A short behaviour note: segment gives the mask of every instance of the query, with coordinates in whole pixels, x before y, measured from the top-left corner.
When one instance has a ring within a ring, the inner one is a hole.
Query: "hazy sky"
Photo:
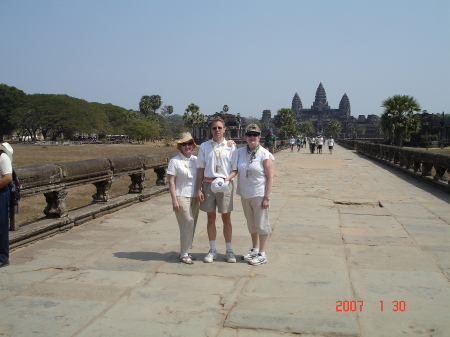
[[[344,93],[349,96],[353,116],[382,113],[381,101],[395,94],[411,95],[430,113],[450,112],[450,1],[446,0],[269,0],[126,0],[52,0],[0,0],[0,82],[16,87],[28,93],[66,94],[92,102],[110,103],[130,109],[138,109],[140,98],[144,95],[160,94],[164,105],[172,105],[175,113],[182,114],[190,102],[199,105],[201,114],[213,114],[227,104],[231,113],[260,118],[263,110],[270,109],[273,117],[279,108],[290,108],[293,96],[297,91],[305,109],[312,105],[318,85],[322,81],[330,107],[336,109]]]

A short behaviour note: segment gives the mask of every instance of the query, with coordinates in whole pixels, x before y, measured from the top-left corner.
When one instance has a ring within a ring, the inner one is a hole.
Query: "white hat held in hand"
[[[214,193],[222,193],[226,191],[228,184],[229,186],[229,181],[227,181],[225,182],[223,178],[216,178],[211,184],[211,191]]]

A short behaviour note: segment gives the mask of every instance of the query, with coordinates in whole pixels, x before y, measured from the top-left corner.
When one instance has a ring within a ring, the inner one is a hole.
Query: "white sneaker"
[[[214,250],[214,251],[210,249],[206,256],[204,258],[204,262],[207,263],[212,263],[217,257],[217,251]]]
[[[257,256],[250,261],[248,263],[252,265],[259,265],[267,263],[267,257],[259,254]]]
[[[234,254],[232,250],[227,250],[226,252],[227,262],[230,263],[236,263],[236,259]]]
[[[253,248],[252,248],[250,249],[248,254],[242,255],[242,257],[241,258],[246,261],[250,261],[259,254],[255,252]]]

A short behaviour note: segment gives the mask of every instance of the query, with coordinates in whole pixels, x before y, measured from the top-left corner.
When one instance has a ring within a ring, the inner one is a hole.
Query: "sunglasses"
[[[186,143],[182,143],[179,145],[184,146],[193,146],[193,142],[190,142]]]
[[[245,135],[248,137],[257,137],[261,134],[255,133],[249,133]]]
[[[219,130],[223,129],[223,127],[217,126],[211,128],[214,130]]]

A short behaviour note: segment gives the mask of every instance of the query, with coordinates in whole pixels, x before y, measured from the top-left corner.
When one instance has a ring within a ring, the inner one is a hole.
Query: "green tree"
[[[161,115],[165,117],[166,118],[172,114],[173,112],[173,106],[170,106],[164,105],[161,109],[160,111]]]
[[[15,122],[19,125],[22,130],[26,130],[29,135],[35,138],[38,131],[42,133],[43,137],[54,139],[63,135],[66,138],[71,138],[77,133],[105,133],[110,130],[109,120],[103,110],[96,105],[83,100],[64,95],[40,94],[33,95],[27,95],[25,102],[22,106],[14,111],[14,116]]]
[[[109,103],[108,104],[96,103],[91,103],[95,108],[96,110],[101,111],[105,114],[108,120],[110,127],[108,128],[111,134],[125,134],[124,128],[127,122],[127,116],[128,110],[122,107],[117,106]]]
[[[152,113],[155,114],[157,110],[161,107],[162,103],[162,101],[161,96],[157,95],[151,95],[153,96],[144,95],[146,96],[142,96],[142,97],[139,104],[139,110],[145,115],[143,116],[147,116]]]
[[[144,114],[144,116],[148,116],[152,110],[150,96],[146,95],[143,95],[141,99],[139,105],[139,109],[142,114]]]
[[[311,121],[306,121],[298,124],[298,130],[301,134],[306,135],[311,135],[314,131],[314,127]]]
[[[162,101],[161,96],[157,95],[154,95],[150,96],[150,102],[151,108],[153,113],[157,113],[155,112],[161,107],[162,103]]]
[[[27,95],[23,91],[16,88],[5,84],[0,84],[0,142],[3,142],[4,136],[12,133],[17,126],[16,122],[13,118],[13,111],[22,105]]]
[[[351,123],[352,124],[348,124],[346,129],[347,137],[350,138],[354,138],[355,136],[356,127],[355,124]]]
[[[422,111],[420,105],[414,97],[406,95],[395,95],[383,101],[381,106],[385,109],[380,119],[380,122],[384,130],[393,136],[392,142],[398,146],[402,146],[403,140],[409,138],[411,134],[419,131],[421,127],[421,123],[419,114],[414,113]]]
[[[358,125],[358,126],[356,131],[358,136],[362,136],[364,135],[366,131],[366,127],[363,125]]]
[[[331,120],[328,125],[328,130],[330,134],[336,138],[336,136],[340,133],[342,129],[342,125],[340,121],[335,120]]]
[[[282,133],[281,138],[287,138],[288,136],[295,135],[296,133],[296,123],[297,125],[295,113],[290,109],[284,108],[280,108],[277,112],[274,119],[274,123],[277,128],[279,128]]]
[[[185,110],[183,117],[184,122],[186,126],[192,129],[192,136],[194,137],[195,132],[195,128],[201,126],[204,117],[201,113],[200,115],[200,110],[199,106],[198,106],[193,103],[191,103]]]
[[[160,126],[158,122],[152,119],[148,119],[142,115],[131,112],[128,115],[129,120],[125,128],[125,133],[129,136],[141,143],[145,143],[146,140],[159,135],[160,130]]]
[[[167,135],[172,138],[178,137],[179,133],[189,131],[189,128],[185,126],[183,119],[183,116],[176,114],[167,117],[167,120],[169,124]]]

